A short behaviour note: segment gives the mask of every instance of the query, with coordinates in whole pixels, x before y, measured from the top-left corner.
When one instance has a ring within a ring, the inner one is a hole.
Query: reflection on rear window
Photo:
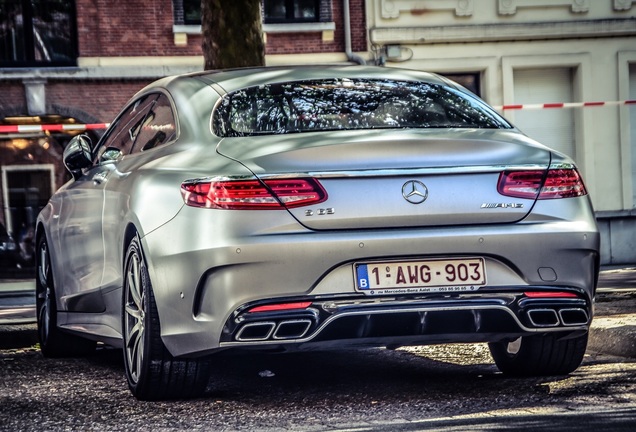
[[[215,134],[228,137],[267,134],[274,134],[336,130],[345,130],[391,128],[511,128],[509,124],[477,98],[453,89],[434,84],[418,82],[385,80],[351,79],[331,79],[264,85],[247,88],[226,95],[214,115],[213,124]]]

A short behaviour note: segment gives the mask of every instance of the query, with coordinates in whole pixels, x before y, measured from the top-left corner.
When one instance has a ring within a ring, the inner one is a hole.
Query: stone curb
[[[588,344],[588,352],[593,352],[624,357],[636,358],[636,269],[633,265],[611,268],[603,268],[600,275],[596,298],[595,315],[591,326]]]
[[[636,358],[636,314],[620,314],[622,315],[602,316],[596,316],[593,320],[589,336],[587,351],[624,357]]]

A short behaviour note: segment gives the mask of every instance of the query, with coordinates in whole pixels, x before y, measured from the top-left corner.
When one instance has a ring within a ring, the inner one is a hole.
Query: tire
[[[153,292],[139,238],[135,236],[128,246],[124,264],[124,281],[122,301],[122,331],[124,342],[124,359],[126,375],[130,390],[138,400],[186,399],[201,396],[205,391],[210,374],[210,363],[206,358],[188,359],[178,359],[173,357],[164,346],[160,334],[160,322]]]
[[[569,374],[578,368],[583,359],[587,345],[588,333],[583,334],[585,335],[562,339],[557,335],[551,334],[523,337],[511,342],[501,342],[489,343],[490,351],[499,370],[505,374],[516,376],[538,376],[561,375]]]
[[[36,254],[36,315],[40,348],[44,357],[52,358],[81,356],[89,354],[95,350],[96,342],[63,332],[57,326],[58,317],[54,283],[52,272],[49,248],[44,233],[38,242]]]

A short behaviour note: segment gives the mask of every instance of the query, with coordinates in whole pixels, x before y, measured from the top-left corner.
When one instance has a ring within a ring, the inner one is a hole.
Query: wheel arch
[[[154,292],[154,282],[156,278],[152,266],[151,260],[147,253],[147,246],[144,241],[143,236],[143,231],[139,229],[137,224],[133,221],[129,221],[126,226],[123,232],[121,251],[122,278],[126,277],[125,273],[128,250],[132,241],[137,236],[139,240],[138,242],[141,255],[145,265],[147,274],[150,282],[150,286],[153,291],[153,295],[157,295]],[[162,307],[158,304],[157,308],[157,312],[159,316],[159,327],[161,330],[161,311]],[[122,279],[122,289],[125,282]]]
[[[35,230],[35,244],[37,245],[42,237],[43,236],[47,237],[46,236],[44,225],[40,220],[36,225]],[[39,254],[36,253],[36,260],[39,259]]]

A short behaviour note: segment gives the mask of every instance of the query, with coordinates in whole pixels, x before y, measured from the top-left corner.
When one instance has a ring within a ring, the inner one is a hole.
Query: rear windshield
[[[449,87],[429,83],[405,81],[357,79],[332,79],[293,82],[250,87],[225,95],[213,116],[213,127],[216,135],[225,137],[339,130],[398,128],[511,128],[509,124],[478,98]]]

